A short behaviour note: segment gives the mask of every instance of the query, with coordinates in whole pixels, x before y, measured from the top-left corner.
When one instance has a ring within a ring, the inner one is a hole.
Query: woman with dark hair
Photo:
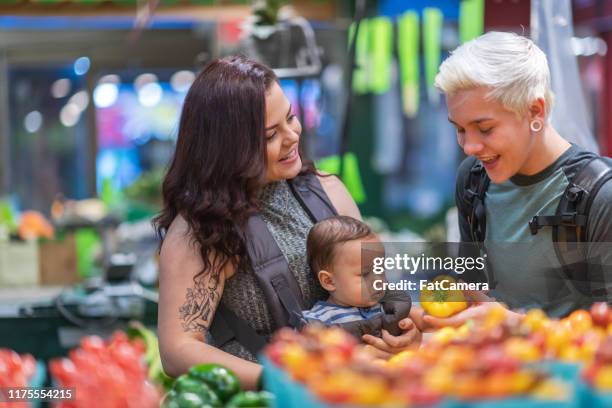
[[[159,340],[163,365],[166,372],[174,376],[182,374],[195,364],[206,362],[222,364],[237,373],[244,388],[255,388],[261,371],[253,354],[236,338],[217,348],[209,335],[213,318],[221,307],[248,324],[257,335],[268,336],[277,328],[249,258],[245,233],[250,218],[257,213],[283,255],[302,295],[300,301],[308,309],[326,295],[307,265],[305,242],[313,221],[307,209],[290,190],[292,181],[309,176],[321,188],[322,194],[338,214],[361,218],[358,208],[338,177],[320,175],[312,165],[303,163],[299,151],[301,127],[272,70],[245,57],[229,57],[212,61],[197,77],[186,97],[181,116],[176,151],[163,184],[164,209],[155,221],[158,232],[163,238],[160,254]],[[419,339],[420,334],[408,318],[399,324],[405,331],[403,335],[363,339],[382,352],[396,352]]]

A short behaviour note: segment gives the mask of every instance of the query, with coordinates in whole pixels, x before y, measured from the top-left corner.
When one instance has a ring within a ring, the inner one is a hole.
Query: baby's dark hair
[[[363,222],[348,216],[335,216],[321,221],[314,225],[308,234],[307,243],[307,259],[312,271],[316,274],[321,270],[327,270],[332,264],[334,260],[334,252],[337,245],[345,242],[363,238],[370,237],[375,235],[368,225]]]

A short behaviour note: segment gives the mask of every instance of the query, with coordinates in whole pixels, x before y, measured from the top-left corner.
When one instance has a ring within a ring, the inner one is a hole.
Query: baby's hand
[[[408,348],[418,346],[421,340],[421,332],[411,319],[408,317],[399,322],[399,326],[403,333],[399,336],[393,336],[386,330],[382,329],[382,338],[375,337],[370,335],[366,335],[362,336],[363,341],[367,344],[383,352],[390,354],[395,354]]]

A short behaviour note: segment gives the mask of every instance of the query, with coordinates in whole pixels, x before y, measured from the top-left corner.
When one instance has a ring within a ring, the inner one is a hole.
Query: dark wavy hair
[[[265,118],[265,93],[278,79],[270,68],[242,56],[233,56],[211,61],[197,77],[186,96],[182,110],[175,153],[163,182],[162,192],[164,204],[163,210],[153,221],[158,235],[161,240],[174,220],[179,214],[187,221],[191,240],[198,244],[204,267],[193,279],[205,271],[211,271],[216,279],[227,261],[237,266],[237,260],[247,258],[243,238],[243,231],[249,216],[257,212],[257,193],[264,183],[266,163]],[[315,171],[311,164],[307,163],[301,172]]]

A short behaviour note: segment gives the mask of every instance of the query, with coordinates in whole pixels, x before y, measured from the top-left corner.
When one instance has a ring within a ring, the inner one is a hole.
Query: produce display
[[[583,376],[589,393],[592,388],[601,392],[612,390],[612,313],[606,304],[594,304],[590,311],[579,310],[562,319],[551,319],[540,310],[531,310],[519,319],[509,319],[505,308],[499,306],[490,308],[485,318],[479,321],[470,321],[458,328],[446,327],[434,333],[419,348],[402,352],[387,360],[373,358],[366,348],[340,329],[309,325],[300,333],[285,329],[277,333],[264,353],[273,366],[280,368],[295,382],[303,384],[318,400],[330,405],[387,406],[426,406],[451,401],[463,403],[502,401],[539,401],[552,404],[573,402],[580,364],[584,367]]]
[[[604,343],[602,343],[597,352],[593,361],[588,364],[584,369],[582,375],[587,383],[599,391],[608,393],[612,392],[612,337],[608,337]]]
[[[174,379],[167,376],[162,370],[157,335],[138,322],[131,322],[127,332],[116,331],[109,339],[105,340],[97,336],[82,337],[79,347],[70,351],[67,357],[51,360],[48,365],[53,387],[74,388],[76,398],[53,403],[55,408],[88,408],[93,407],[116,408],[159,408],[223,408],[258,407],[263,408],[271,406],[274,398],[270,392],[241,391],[238,377],[225,367],[215,364],[201,364],[193,366],[188,373]],[[28,387],[37,369],[37,361],[30,355],[20,355],[9,349],[0,349],[0,387]],[[5,403],[0,400],[0,408],[31,408],[30,401]]]
[[[53,227],[42,213],[35,211],[25,211],[21,216],[17,232],[20,238],[25,240],[30,239],[42,238],[53,239],[55,232]]]
[[[36,370],[36,360],[29,354],[20,355],[11,349],[0,348],[0,388],[16,388],[27,387]],[[0,401],[0,408],[25,408],[31,406],[26,402],[13,402],[9,403]]]
[[[236,375],[225,367],[215,364],[200,364],[191,368],[187,374],[182,375],[176,379],[172,388],[164,398],[163,408],[212,408],[265,407],[270,406],[273,396],[266,391],[258,392],[247,391],[240,393],[240,384]]]
[[[79,347],[70,351],[67,357],[49,361],[52,386],[77,389],[76,399],[57,402],[52,406],[62,408],[99,407],[117,408],[132,407],[195,408],[282,407],[376,406],[409,407],[445,406],[478,407],[504,402],[505,406],[599,408],[612,406],[612,311],[606,303],[596,303],[588,310],[579,310],[562,319],[551,319],[542,310],[534,309],[514,319],[503,306],[492,304],[484,318],[456,327],[445,327],[429,335],[421,345],[401,352],[383,360],[342,328],[308,325],[300,332],[287,328],[279,330],[264,351],[264,373],[267,392],[241,391],[239,379],[231,370],[216,364],[198,364],[176,379],[169,378],[162,370],[157,337],[154,332],[139,323],[132,323],[126,332],[116,332],[107,340],[94,336],[83,337]],[[27,387],[37,370],[37,363],[31,355],[20,355],[10,350],[0,348],[0,387]],[[30,402],[0,402],[0,407],[30,407]],[[448,312],[430,308],[428,312],[442,315]],[[280,389],[274,376],[285,378]],[[446,301],[433,293],[432,302]]]
[[[58,408],[75,408],[106,407],[110,408],[129,407],[153,408],[159,406],[161,394],[157,387],[148,379],[148,368],[144,359],[146,348],[144,343],[139,340],[130,340],[124,332],[117,332],[107,341],[95,336],[82,337],[79,348],[70,351],[68,357],[50,361],[49,369],[56,384],[60,387],[76,387],[76,398],[72,400],[67,400],[54,405]]]

